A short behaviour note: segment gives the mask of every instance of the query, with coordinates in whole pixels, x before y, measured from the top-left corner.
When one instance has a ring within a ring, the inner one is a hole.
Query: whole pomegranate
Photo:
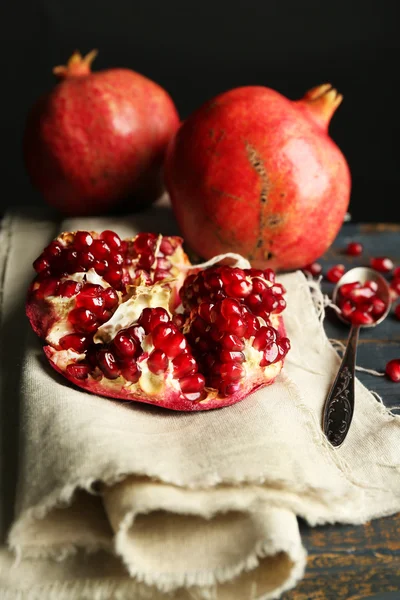
[[[197,254],[206,258],[232,250],[243,255],[257,267],[264,268],[268,265],[281,270],[300,268],[314,262],[332,243],[343,221],[349,202],[351,183],[349,169],[344,157],[327,132],[330,119],[343,98],[327,83],[311,90],[301,100],[292,101],[271,89],[263,87],[242,87],[223,93],[201,107],[183,123],[169,148],[166,164],[166,183],[180,228],[188,243]]]
[[[48,203],[68,215],[84,215],[104,212],[120,201],[132,197],[137,204],[154,200],[162,189],[162,166],[167,145],[179,125],[179,118],[171,98],[160,86],[143,76],[128,69],[112,69],[91,73],[91,64],[96,54],[95,50],[83,58],[78,52],[74,53],[66,66],[55,67],[53,72],[61,79],[51,92],[40,98],[28,116],[24,137],[24,155],[26,167],[33,184],[39,189]]]
[[[106,397],[149,403],[175,410],[191,411],[204,410],[226,406],[237,402],[259,387],[271,384],[279,373],[291,344],[286,336],[281,314],[286,305],[283,286],[275,282],[273,271],[225,266],[215,266],[202,270],[191,266],[183,250],[181,238],[142,233],[132,239],[122,240],[112,231],[97,232],[78,231],[64,233],[50,243],[34,263],[36,276],[28,292],[26,311],[34,331],[46,342],[44,351],[52,367],[77,386]]]

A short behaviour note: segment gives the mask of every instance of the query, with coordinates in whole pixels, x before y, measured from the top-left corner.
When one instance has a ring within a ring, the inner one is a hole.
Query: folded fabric
[[[296,519],[299,515],[312,525],[339,522],[356,524],[400,510],[400,418],[391,414],[358,381],[356,385],[356,409],[351,429],[343,446],[335,450],[323,436],[320,425],[323,404],[338,366],[339,358],[326,337],[307,280],[298,272],[279,277],[287,290],[286,327],[292,346],[281,375],[272,386],[258,391],[232,407],[201,413],[175,413],[134,403],[128,406],[77,390],[52,371],[44,359],[40,344],[24,322],[18,344],[25,343],[20,379],[6,401],[21,404],[21,430],[19,476],[16,517],[8,538],[10,550],[0,555],[0,592],[4,598],[158,598],[235,600],[277,598],[301,578],[307,561]],[[30,263],[55,233],[56,225],[15,216],[6,218],[3,240],[7,242],[3,313],[6,323],[14,318],[13,299],[22,297],[31,276]],[[174,234],[174,226],[168,207],[163,206],[128,220],[88,219],[63,222],[60,229],[114,229],[124,237],[145,229]],[[3,372],[15,370],[12,351],[8,349]],[[10,549],[19,559],[13,562]]]

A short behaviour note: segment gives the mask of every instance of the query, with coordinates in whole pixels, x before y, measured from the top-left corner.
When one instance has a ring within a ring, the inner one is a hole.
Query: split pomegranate
[[[346,249],[346,253],[350,256],[359,256],[361,255],[363,251],[363,247],[361,243],[357,242],[350,242],[347,247]]]
[[[207,258],[226,252],[236,251],[246,257],[255,267],[285,270],[300,268],[313,262],[331,245],[343,222],[350,198],[350,172],[344,156],[328,134],[328,124],[342,98],[328,83],[309,91],[301,100],[293,101],[266,87],[241,87],[222,94],[208,102],[185,120],[168,149],[166,163],[166,183],[180,228],[187,242],[199,256]]]
[[[386,373],[389,378],[393,381],[396,382],[400,382],[400,359],[394,359],[390,361],[389,361],[386,366]]]
[[[326,278],[331,282],[333,283],[337,283],[341,278],[344,274],[345,270],[345,266],[341,264],[337,264],[339,265],[335,265],[328,270],[326,274]]]
[[[341,311],[343,317],[354,325],[368,325],[372,324],[376,321],[385,313],[387,306],[383,299],[379,295],[377,282],[368,279],[363,285],[358,281],[347,283],[340,286],[338,292],[338,305]]]
[[[34,185],[39,189],[48,203],[68,215],[84,215],[104,212],[126,198],[132,200],[131,207],[157,199],[162,187],[162,166],[167,145],[179,124],[179,118],[173,103],[167,92],[154,82],[128,69],[112,69],[91,73],[91,64],[97,52],[91,52],[84,58],[76,51],[70,59],[66,67],[56,67],[53,72],[60,80],[53,90],[39,99],[28,117],[24,138],[24,153],[26,168]]]
[[[370,259],[370,264],[372,268],[380,272],[384,272],[385,273],[390,272],[393,268],[394,266],[392,260],[386,257],[374,257]]]
[[[52,366],[75,385],[102,396],[149,403],[176,410],[204,410],[234,404],[259,387],[271,384],[279,373],[291,344],[286,336],[281,315],[286,305],[283,286],[276,282],[273,271],[215,265],[204,270],[194,265],[188,275],[190,264],[182,249],[181,238],[142,233],[130,240],[121,240],[114,232],[106,231],[100,233],[80,231],[65,233],[49,244],[34,263],[37,275],[28,292],[27,314],[36,333],[46,341],[44,351]]]

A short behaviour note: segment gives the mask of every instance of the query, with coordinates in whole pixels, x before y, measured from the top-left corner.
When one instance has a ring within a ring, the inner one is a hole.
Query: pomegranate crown
[[[306,93],[304,97],[296,102],[299,105],[306,109],[307,113],[312,120],[326,130],[334,113],[343,100],[343,96],[336,91],[331,84],[327,83],[313,88]]]
[[[66,65],[59,65],[53,68],[53,74],[62,79],[67,77],[74,76],[83,76],[88,75],[91,71],[91,66],[98,53],[98,52],[95,48],[85,56],[83,58],[80,52],[76,50],[69,59]]]

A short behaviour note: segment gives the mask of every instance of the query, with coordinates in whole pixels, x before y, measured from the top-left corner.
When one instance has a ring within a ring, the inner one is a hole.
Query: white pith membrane
[[[139,379],[134,383],[124,378],[122,374],[113,379],[107,378],[99,367],[93,368],[85,380],[72,379],[75,384],[90,390],[94,385],[98,393],[114,395],[120,390],[124,392],[123,399],[142,399],[151,397],[153,403],[162,402],[171,395],[203,405],[218,400],[225,401],[227,396],[220,396],[217,389],[205,386],[205,392],[199,400],[199,394],[182,394],[179,381],[173,373],[173,359],[169,360],[167,370],[159,374],[152,373],[147,366],[148,357],[155,348],[151,332],[144,337],[141,345],[143,353],[135,360],[141,372]],[[93,338],[94,343],[100,345],[109,344],[120,330],[136,325],[144,309],[162,307],[172,317],[171,306],[174,306],[173,294],[177,294],[174,284],[177,280],[172,277],[150,285],[144,285],[144,278],[138,286],[128,286],[125,296],[118,292],[120,303],[111,318],[98,328]],[[56,349],[60,338],[68,333],[76,333],[67,318],[69,312],[74,306],[76,295],[71,298],[55,296],[47,298],[62,318],[49,330],[46,340],[50,345],[47,349],[47,356],[61,372],[65,372],[67,365],[85,363],[86,353],[78,353],[71,349],[63,350]],[[245,372],[240,382],[240,397],[249,393],[258,387],[274,380],[283,366],[283,359],[263,367],[259,366],[263,356],[263,350],[258,350],[253,347],[254,335],[249,338],[242,338],[245,347],[242,351],[246,360],[241,364]],[[179,263],[179,270],[187,275],[189,270],[195,272],[222,262],[243,269],[251,267],[241,255],[231,254],[215,257],[205,264],[189,266]],[[97,284],[104,288],[112,287],[92,269],[88,272],[69,275],[63,279]],[[281,315],[270,314],[269,324],[263,318],[256,316],[261,326],[269,325],[278,331],[281,320]],[[191,327],[189,319],[182,330],[185,335]],[[184,310],[181,304],[173,311],[179,313]],[[255,277],[247,276],[246,280],[250,282]],[[270,288],[273,283],[264,280]],[[158,236],[159,245],[163,236]]]

